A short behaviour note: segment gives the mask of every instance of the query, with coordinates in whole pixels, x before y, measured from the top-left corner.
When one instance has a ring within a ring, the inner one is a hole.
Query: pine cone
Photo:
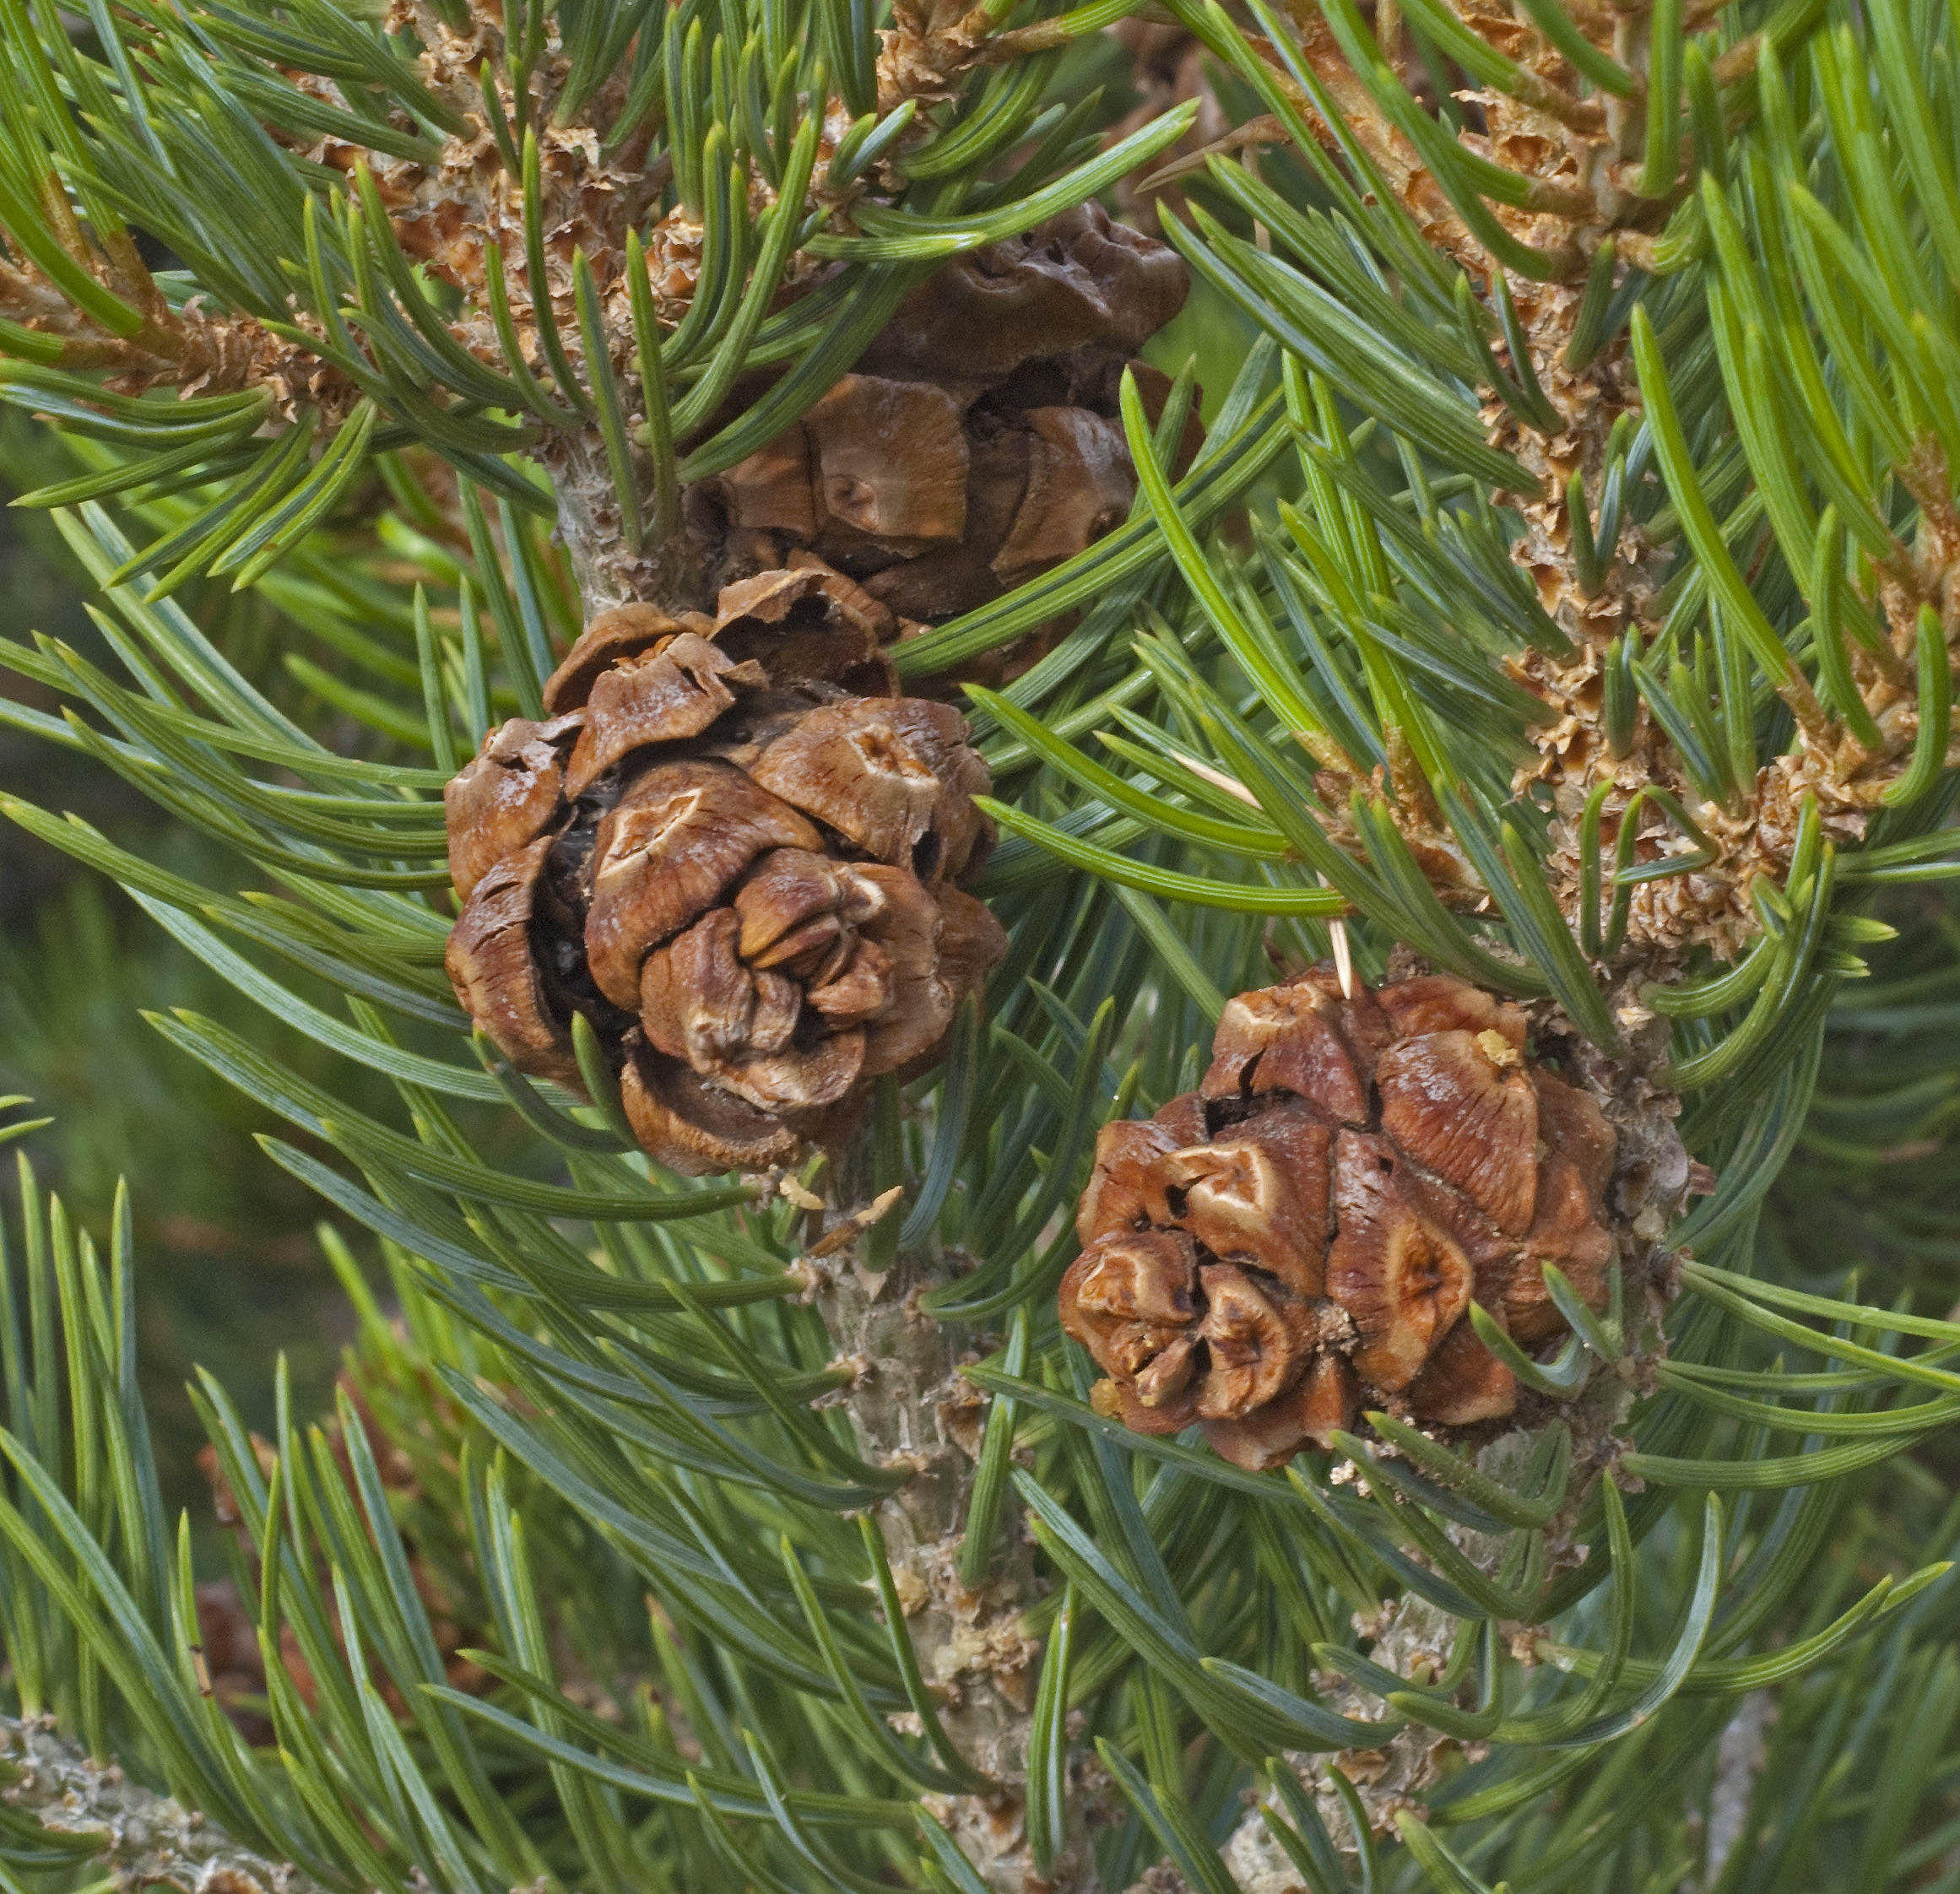
[[[1076,1226],[1084,1248],[1060,1285],[1061,1322],[1110,1377],[1096,1388],[1098,1407],[1143,1433],[1173,1433],[1196,1421],[1223,1456],[1254,1470],[1281,1464],[1303,1444],[1352,1426],[1362,1399],[1429,1424],[1466,1425],[1512,1412],[1515,1377],[1480,1341],[1465,1312],[1473,1296],[1523,1345],[1539,1343],[1567,1326],[1545,1289],[1540,1264],[1557,1264],[1592,1307],[1604,1307],[1618,1246],[1605,1209],[1617,1140],[1593,1098],[1525,1056],[1526,1021],[1519,1009],[1447,975],[1405,978],[1346,998],[1324,966],[1282,985],[1237,996],[1224,1009],[1203,1084],[1149,1118],[1105,1126]]]
[[[1004,934],[987,909],[954,885],[992,846],[993,828],[972,802],[990,779],[950,706],[899,696],[881,647],[891,614],[848,579],[809,560],[724,589],[716,615],[674,620],[643,603],[604,613],[589,625],[546,687],[547,721],[512,719],[446,790],[452,875],[463,906],[446,963],[461,1003],[519,1069],[579,1088],[570,1020],[583,1012],[618,1073],[625,1112],[646,1150],[688,1175],[790,1162],[806,1140],[835,1143],[855,1124],[872,1078],[929,1064],[959,1005],[1004,951]]]
[[[1185,264],[1168,246],[1111,222],[1092,203],[1023,235],[955,260],[909,294],[850,374],[831,387],[800,421],[703,489],[724,514],[724,555],[733,570],[788,565],[793,549],[813,554],[850,576],[913,628],[974,609],[1077,553],[1127,518],[1137,487],[1118,413],[1123,367],[1134,371],[1154,420],[1170,382],[1134,353],[1178,311],[1188,286]],[[1175,458],[1181,472],[1204,438],[1194,413]],[[1037,636],[1016,653],[1022,663],[1040,653]]]

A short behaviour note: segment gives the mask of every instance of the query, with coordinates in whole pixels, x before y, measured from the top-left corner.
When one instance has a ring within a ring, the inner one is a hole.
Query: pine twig
[[[1034,1884],[1029,1842],[1018,1813],[1038,1649],[1020,1625],[1038,1594],[1031,1543],[1012,1530],[983,1583],[969,1591],[957,1570],[977,1471],[974,1448],[958,1438],[971,1392],[961,1378],[960,1338],[918,1306],[918,1292],[942,1277],[935,1258],[901,1248],[886,1258],[842,1254],[866,1233],[883,1199],[864,1190],[869,1209],[826,1216],[830,1227],[811,1254],[837,1242],[814,1298],[841,1357],[858,1366],[859,1376],[845,1405],[860,1453],[876,1464],[910,1464],[914,1473],[876,1516],[923,1675],[945,1692],[941,1724],[961,1755],[998,1789],[946,1798],[939,1813],[989,1887],[1005,1893]],[[1089,1894],[1096,1884],[1086,1844],[1057,1864],[1056,1894]],[[849,1177],[870,1155],[862,1144],[847,1155],[837,1182],[838,1203],[860,1194]]]
[[[191,1894],[323,1894],[317,1883],[290,1863],[271,1861],[241,1846],[202,1816],[130,1780],[116,1765],[96,1763],[78,1746],[55,1736],[52,1717],[0,1719],[0,1772],[13,1778],[0,1798],[55,1836],[100,1837],[94,1862],[110,1871],[117,1887],[172,1886]]]

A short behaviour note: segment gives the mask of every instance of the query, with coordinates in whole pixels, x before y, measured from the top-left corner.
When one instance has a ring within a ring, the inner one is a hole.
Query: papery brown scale
[[[1370,1113],[1364,1074],[1337,1022],[1339,988],[1310,976],[1285,986],[1240,995],[1227,1002],[1215,1032],[1213,1060],[1199,1085],[1206,1098],[1224,1098],[1240,1093],[1288,1091],[1302,1096],[1343,1123],[1366,1123]]]
[[[1145,1221],[1167,1224],[1172,1220],[1165,1193],[1175,1180],[1160,1161],[1185,1143],[1173,1129],[1152,1120],[1118,1120],[1099,1129],[1091,1181],[1080,1202],[1076,1220],[1077,1238],[1085,1247],[1110,1231],[1132,1228]]]
[[[1508,1235],[1521,1235],[1531,1220],[1537,1195],[1538,1098],[1522,1071],[1500,1068],[1470,1032],[1453,1031],[1431,1033],[1395,1046],[1383,1054],[1377,1068],[1383,1128],[1405,1153],[1461,1190]]]
[[[1100,1336],[1098,1352],[1104,1365],[1134,1386],[1140,1387],[1161,1360],[1175,1350],[1172,1364],[1180,1382],[1188,1377],[1188,1360],[1194,1339],[1183,1330],[1172,1326],[1137,1321],[1112,1324]],[[1183,1391],[1180,1385],[1172,1393]]]
[[[1356,1421],[1361,1399],[1360,1382],[1347,1356],[1329,1348],[1318,1353],[1297,1395],[1295,1420],[1307,1437],[1323,1448],[1333,1448],[1335,1432],[1351,1431]]]
[[[1529,1074],[1538,1101],[1540,1125],[1547,1146],[1571,1160],[1577,1167],[1590,1202],[1602,1201],[1612,1176],[1618,1138],[1592,1096],[1539,1068]]]
[[[842,378],[805,414],[803,425],[815,453],[815,536],[847,556],[858,546],[908,557],[961,539],[966,530],[968,453],[962,423],[964,403],[939,385],[857,374]]]
[[[1100,206],[1090,202],[1022,235],[1001,241],[959,260],[910,293],[864,357],[861,365],[879,373],[903,368],[997,382],[1026,361],[1096,346],[1131,354],[1178,312],[1188,291],[1188,270],[1169,246],[1112,221]]]
[[[555,716],[585,705],[595,681],[616,663],[636,656],[690,626],[650,604],[630,603],[595,614],[544,686],[544,706]]]
[[[1021,498],[1004,537],[988,563],[1004,589],[1080,553],[1127,518],[1136,494],[1136,478],[1120,425],[1085,409],[1048,406],[1027,412],[1030,463]]]
[[[1188,1237],[1178,1232],[1113,1232],[1089,1247],[1064,1275],[1063,1288],[1064,1325],[1074,1318],[1085,1325],[1069,1331],[1093,1350],[1093,1323],[1141,1321],[1161,1324],[1181,1324],[1191,1319],[1196,1282],[1195,1247]]]
[[[1528,1024],[1518,1007],[1453,975],[1426,975],[1389,982],[1377,991],[1375,999],[1397,1036],[1406,1038],[1440,1032],[1497,1031],[1521,1053],[1525,1047]]]
[[[540,722],[513,717],[486,736],[479,755],[445,786],[444,802],[452,875],[459,897],[467,901],[479,882],[500,858],[527,847],[562,816],[565,795],[565,758],[579,731],[581,720],[575,715]]]
[[[816,537],[815,492],[812,443],[799,421],[723,474],[717,484],[728,525],[739,533],[782,538],[787,543],[808,547]]]
[[[1407,1386],[1438,1342],[1468,1305],[1472,1285],[1471,1266],[1459,1247],[1441,1228],[1424,1217],[1401,1174],[1401,1158],[1388,1139],[1346,1130],[1336,1140],[1334,1174],[1337,1230],[1329,1256],[1329,1291],[1353,1319],[1361,1340],[1352,1356],[1358,1373],[1377,1387],[1393,1391]]]
[[[1223,1458],[1247,1471],[1264,1472],[1284,1464],[1308,1442],[1330,1449],[1335,1431],[1352,1429],[1359,1410],[1359,1384],[1345,1356],[1324,1349],[1312,1355],[1302,1377],[1270,1403],[1239,1418],[1200,1420],[1209,1445]]]
[[[1198,1366],[1199,1337],[1185,1329],[1167,1345],[1134,1377],[1135,1398],[1152,1411],[1161,1412],[1186,1404],[1180,1399],[1188,1390]]]
[[[897,630],[891,610],[856,582],[807,555],[792,555],[790,565],[725,587],[719,597],[714,634],[717,643],[732,659],[759,663],[773,683],[832,684],[852,695],[884,698],[896,696],[896,675],[883,648]]]
[[[648,951],[704,912],[760,852],[779,847],[821,849],[821,836],[808,820],[737,771],[712,761],[660,766],[641,777],[598,823],[589,909],[583,933],[592,975],[608,998],[630,1012],[638,1005],[641,963]]]
[[[941,922],[937,950],[941,976],[948,988],[960,998],[983,991],[988,973],[1005,955],[1009,940],[1003,925],[983,902],[963,890],[944,883],[937,891]]]
[[[848,1091],[865,1063],[863,1034],[831,1031],[793,1046],[804,999],[799,984],[781,974],[751,968],[736,953],[740,919],[734,908],[718,908],[649,955],[642,972],[639,1015],[648,1041],[658,1052],[681,1060],[760,1109],[814,1109],[834,1104]]]
[[[854,889],[847,887],[837,863],[809,849],[783,847],[763,854],[733,896],[740,923],[737,949],[744,960],[758,967],[784,966],[799,974],[815,972],[845,939],[845,929],[863,914],[848,909]]]
[[[643,1048],[628,1058],[620,1073],[621,1101],[627,1118],[642,1145],[669,1168],[685,1175],[701,1175],[730,1170],[761,1171],[793,1161],[814,1127],[799,1126],[779,1113],[760,1109],[702,1077],[686,1064]]]
[[[1318,1296],[1324,1292],[1328,1226],[1329,1128],[1302,1110],[1268,1113],[1238,1134],[1169,1153],[1161,1170],[1184,1193],[1181,1220],[1199,1242],[1223,1259],[1250,1261],[1300,1296]]]
[[[862,1035],[853,1030],[826,1034],[806,1052],[787,1049],[772,1054],[758,1051],[742,1059],[723,1061],[712,1067],[710,1074],[732,1092],[771,1113],[814,1113],[839,1103],[850,1094],[865,1068]]]
[[[898,614],[918,620],[941,620],[989,602],[1004,589],[994,561],[1024,507],[1034,453],[1032,430],[1015,422],[983,414],[967,417],[966,433],[967,483],[966,528],[959,540],[882,566],[864,577],[865,589]]]
[[[647,1042],[666,1055],[697,1063],[722,1059],[748,1045],[757,999],[755,977],[734,952],[740,919],[733,909],[716,909],[647,957],[641,977],[640,1018]]]
[[[1308,1437],[1302,1413],[1294,1411],[1294,1404],[1284,1397],[1240,1418],[1198,1418],[1207,1442],[1220,1457],[1248,1472],[1270,1471],[1291,1459]]]
[[[861,699],[814,709],[795,717],[762,748],[748,769],[753,780],[782,800],[823,822],[854,847],[885,863],[913,869],[928,885],[965,872],[991,837],[991,828],[971,801],[985,786],[985,768],[965,743],[965,721],[951,707],[917,700]]]
[[[1584,1172],[1573,1160],[1560,1155],[1544,1166],[1536,1217],[1526,1235],[1504,1294],[1503,1308],[1513,1333],[1524,1340],[1538,1340],[1566,1327],[1545,1285],[1541,1265],[1549,1262],[1561,1269],[1588,1306],[1597,1311],[1605,1306],[1610,1287],[1608,1273],[1616,1258],[1616,1240],[1598,1218],[1596,1193],[1589,1189]]]
[[[1512,1412],[1517,1402],[1515,1375],[1481,1341],[1467,1317],[1460,1318],[1443,1338],[1406,1391],[1410,1411],[1419,1421],[1458,1427],[1501,1417]]]
[[[1096,1383],[1091,1390],[1091,1400],[1097,1410],[1119,1419],[1131,1430],[1147,1436],[1160,1437],[1178,1434],[1197,1421],[1194,1401],[1189,1386],[1189,1372],[1197,1344],[1194,1338],[1185,1336],[1167,1346],[1163,1356],[1172,1356],[1181,1375],[1181,1385],[1154,1403],[1145,1400],[1139,1388],[1147,1368],[1134,1377],[1108,1377]]]
[[[1307,1303],[1280,1293],[1277,1307],[1288,1332],[1289,1362],[1277,1391],[1270,1399],[1243,1402],[1221,1415],[1197,1416],[1209,1444],[1223,1457],[1248,1471],[1264,1471],[1284,1464],[1307,1442],[1327,1446],[1335,1430],[1352,1426],[1358,1407],[1358,1384],[1351,1366],[1335,1345],[1350,1337],[1343,1316],[1330,1302]]]
[[[939,953],[944,922],[941,903],[907,870],[880,863],[852,864],[845,872],[869,898],[859,932],[884,956],[890,988],[890,999],[865,1021],[865,1070],[870,1076],[896,1070],[938,1044],[951,1024],[959,996],[945,974]]]
[[[828,962],[807,988],[808,1001],[834,1031],[862,1025],[890,1013],[900,991],[891,955],[876,942],[861,935],[840,949],[834,966]],[[937,1034],[928,1043],[936,1042]]]
[[[617,662],[592,684],[587,702],[587,717],[566,772],[566,793],[576,798],[605,771],[636,750],[654,744],[679,742],[703,734],[737,700],[738,692],[761,690],[769,681],[761,667],[752,660],[738,663],[716,644],[690,630],[663,640],[653,647]]]
[[[537,888],[552,841],[545,836],[497,861],[478,880],[450,936],[445,955],[445,968],[463,1009],[520,1070],[582,1089],[568,1032],[552,1015],[528,940]]]
[[[1305,1356],[1279,1309],[1243,1269],[1223,1264],[1206,1265],[1199,1273],[1207,1308],[1195,1331],[1207,1345],[1210,1368],[1198,1400],[1198,1412],[1206,1418],[1231,1418],[1253,1411],[1275,1398],[1304,1370]]]

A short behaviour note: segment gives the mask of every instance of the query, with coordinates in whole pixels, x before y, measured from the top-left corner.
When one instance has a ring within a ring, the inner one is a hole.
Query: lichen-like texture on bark
[[[290,1863],[264,1859],[240,1846],[203,1816],[130,1779],[117,1764],[100,1762],[56,1734],[51,1718],[3,1718],[0,1729],[0,1802],[62,1841],[79,1843],[79,1861],[105,1869],[116,1888],[171,1887],[187,1894],[325,1894],[320,1885]]]

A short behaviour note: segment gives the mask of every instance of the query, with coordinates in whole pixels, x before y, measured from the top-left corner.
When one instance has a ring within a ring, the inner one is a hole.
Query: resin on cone
[[[1593,1098],[1527,1055],[1525,1016],[1515,1007],[1450,976],[1418,976],[1344,996],[1331,967],[1319,966],[1285,984],[1237,996],[1224,1009],[1203,1083],[1151,1117],[1105,1126],[1076,1226],[1084,1249],[1062,1280],[1060,1319],[1108,1377],[1095,1389],[1097,1408],[1142,1432],[1167,1435],[1197,1423],[1219,1453],[1245,1468],[1264,1469],[1353,1425],[1364,1404],[1433,1425],[1461,1426],[1508,1415],[1517,1401],[1514,1376],[1480,1340],[1467,1313],[1473,1298],[1521,1345],[1531,1348],[1567,1326],[1546,1290],[1542,1264],[1556,1264],[1592,1307],[1605,1306],[1618,1246],[1605,1207],[1616,1139]]]

